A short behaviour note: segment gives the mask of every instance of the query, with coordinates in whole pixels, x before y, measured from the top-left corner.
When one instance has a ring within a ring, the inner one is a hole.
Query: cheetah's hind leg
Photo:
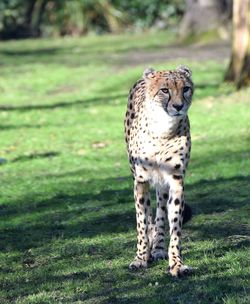
[[[153,239],[151,253],[151,261],[155,261],[161,259],[167,259],[167,253],[165,245],[165,239],[166,219],[167,205],[169,194],[169,190],[168,186],[163,188],[157,188],[156,191],[157,204],[155,221],[153,235]]]

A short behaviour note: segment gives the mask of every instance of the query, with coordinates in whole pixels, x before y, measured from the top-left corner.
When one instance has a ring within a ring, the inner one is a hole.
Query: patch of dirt
[[[134,50],[129,52],[125,54],[115,54],[112,59],[119,65],[133,66],[146,64],[146,65],[154,63],[160,63],[164,61],[172,61],[176,60],[185,59],[185,61],[197,61],[201,62],[209,60],[217,61],[219,62],[229,58],[230,54],[230,43],[218,42],[220,43],[216,43],[207,45],[187,45],[189,46],[176,45],[164,47],[158,50],[149,51],[141,50]]]

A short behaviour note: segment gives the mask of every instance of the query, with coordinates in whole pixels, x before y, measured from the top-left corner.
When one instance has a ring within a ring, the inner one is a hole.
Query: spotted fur
[[[191,78],[191,71],[186,67],[182,66],[174,70],[156,71],[152,69],[145,70],[141,79],[136,82],[130,91],[125,121],[125,131],[127,148],[131,171],[134,179],[134,192],[137,226],[137,252],[133,261],[130,265],[130,269],[136,269],[140,267],[146,267],[150,261],[166,257],[165,241],[166,219],[168,218],[169,225],[170,241],[168,250],[169,270],[173,276],[180,276],[189,272],[190,268],[184,265],[181,255],[181,238],[183,219],[188,219],[185,210],[191,211],[185,206],[184,191],[184,177],[189,160],[191,147],[190,128],[187,112],[191,102],[193,91],[193,84]],[[152,215],[149,185],[153,185],[156,189],[157,206],[155,220]]]

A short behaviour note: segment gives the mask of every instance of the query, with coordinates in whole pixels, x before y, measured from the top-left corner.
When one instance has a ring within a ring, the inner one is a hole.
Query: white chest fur
[[[172,133],[176,130],[178,123],[180,119],[179,117],[172,117],[168,115],[168,114],[161,105],[156,104],[155,102],[148,102],[145,109],[146,111],[146,115],[148,118],[148,128],[150,132],[153,136],[167,136],[167,135]]]

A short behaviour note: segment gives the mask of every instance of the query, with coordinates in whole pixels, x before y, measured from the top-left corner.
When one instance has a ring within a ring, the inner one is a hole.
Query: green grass
[[[123,118],[126,107],[126,99],[129,88],[148,64],[129,65],[130,52],[155,52],[156,56],[173,38],[164,33],[135,35],[92,37],[80,39],[34,40],[0,43],[1,72],[0,77],[0,128],[1,132],[0,235],[0,258],[1,280],[0,303],[163,303],[221,303],[228,304],[249,303],[249,249],[250,139],[249,134],[250,124],[249,113],[250,89],[234,93],[234,88],[222,83],[226,62],[187,62],[192,69],[196,88],[193,104],[190,110],[193,142],[191,161],[186,179],[186,197],[193,209],[194,217],[184,228],[183,244],[185,262],[195,268],[194,274],[182,280],[173,279],[166,272],[167,264],[164,260],[136,273],[129,272],[127,267],[135,253],[136,243],[135,220],[131,178],[128,166],[123,135]],[[156,68],[171,68],[181,63],[175,61],[155,63]]]

